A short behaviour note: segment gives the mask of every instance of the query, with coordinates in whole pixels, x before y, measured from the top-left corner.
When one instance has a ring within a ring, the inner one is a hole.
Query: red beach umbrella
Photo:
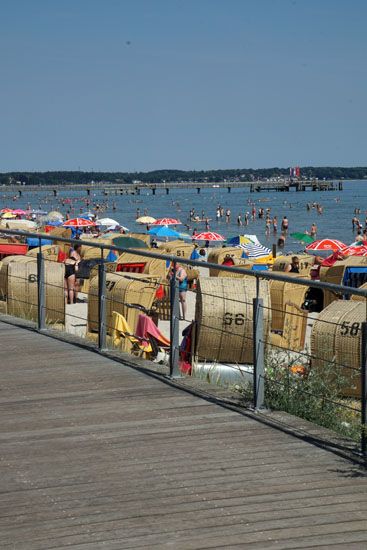
[[[84,218],[80,218],[76,217],[78,218],[71,219],[64,222],[63,226],[68,227],[79,227],[96,226],[96,223],[90,220]]]
[[[0,210],[0,213],[11,213],[13,212],[11,208],[2,208],[4,209]]]
[[[343,252],[347,245],[338,240],[334,239],[330,239],[326,238],[326,239],[317,240],[307,246],[305,250],[309,252],[328,251],[338,251]]]
[[[367,246],[364,245],[360,246],[355,246],[351,245],[342,250],[342,254],[348,256],[367,256]]]
[[[193,240],[214,241],[223,241],[227,240],[221,235],[217,233],[209,231],[210,232],[203,232],[195,234],[192,238]]]
[[[148,225],[154,226],[158,226],[156,225],[162,226],[177,225],[182,223],[178,220],[173,218],[160,218],[162,219],[158,219],[154,222]]]

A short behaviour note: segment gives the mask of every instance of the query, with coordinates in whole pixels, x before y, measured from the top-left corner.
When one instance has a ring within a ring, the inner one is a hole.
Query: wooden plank
[[[332,544],[364,547],[366,543],[367,483],[365,473],[343,459],[284,433],[189,394],[92,352],[16,327],[0,323],[0,345],[3,356],[12,359],[1,363],[0,415],[1,419],[0,543],[2,548],[38,549],[51,548],[161,548],[167,546],[182,548],[214,548],[220,546],[262,548],[305,548]]]

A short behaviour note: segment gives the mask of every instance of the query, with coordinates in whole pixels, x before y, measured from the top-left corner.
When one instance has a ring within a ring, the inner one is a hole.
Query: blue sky
[[[367,32],[367,3],[363,0],[1,0],[0,67],[0,171],[23,170],[110,170],[133,171],[166,168],[197,169],[302,165],[367,165]]]

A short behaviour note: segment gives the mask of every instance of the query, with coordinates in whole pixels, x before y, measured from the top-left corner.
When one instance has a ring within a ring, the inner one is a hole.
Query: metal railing
[[[287,411],[337,431],[359,443],[356,452],[367,458],[367,290],[341,285],[288,276],[279,272],[250,270],[240,267],[214,264],[142,249],[130,249],[98,242],[6,229],[4,234],[20,238],[37,238],[39,243],[36,264],[37,299],[32,302],[29,296],[17,297],[18,302],[23,302],[37,311],[36,320],[38,330],[45,331],[49,325],[47,315],[50,310],[46,298],[47,289],[54,285],[46,281],[47,260],[43,254],[42,241],[46,239],[54,242],[98,248],[100,258],[104,259],[104,251],[119,253],[131,253],[146,260],[153,258],[168,262],[175,272],[176,263],[202,270],[215,269],[230,275],[245,276],[255,279],[254,290],[248,293],[247,298],[218,295],[202,291],[202,299],[209,299],[213,302],[225,300],[231,313],[227,313],[219,320],[212,317],[205,321],[206,327],[218,341],[229,342],[229,346],[239,346],[238,361],[224,363],[226,369],[237,375],[242,373],[243,358],[247,349],[252,349],[250,367],[246,372],[246,380],[252,377],[252,382],[246,388],[236,387],[246,400],[250,394],[253,409],[260,411],[268,407]],[[363,316],[352,322],[343,317],[314,320],[303,308],[287,302],[276,306],[263,293],[261,281],[285,283],[332,293],[347,300],[354,297],[363,302]],[[177,277],[168,277],[158,283],[163,286],[169,305],[169,376],[175,378],[183,376],[180,361],[180,292]],[[113,327],[107,311],[111,304],[107,286],[109,277],[106,271],[106,263],[98,264],[98,293],[97,344],[100,351],[108,348]],[[206,360],[194,343],[191,358],[192,370],[199,372],[199,364],[214,371],[220,367],[219,351],[216,360],[214,350]],[[318,348],[311,345],[311,350],[305,343],[308,325],[318,322],[320,331],[325,330],[325,345]],[[349,359],[341,361],[331,348],[340,337],[346,349],[353,348],[353,354],[343,354]],[[141,310],[150,315],[140,304],[115,300],[114,304],[131,311]],[[291,333],[294,327],[301,334],[299,341],[285,338],[286,329]],[[283,330],[277,336],[276,329],[270,330],[272,317],[276,316]],[[197,335],[197,324],[204,321],[193,318],[193,340]],[[141,336],[137,335],[133,326],[130,336],[139,344]],[[68,319],[78,319],[78,314],[73,313],[70,308]],[[121,277],[134,277],[133,273],[120,272]],[[83,317],[82,322],[88,327],[89,320]],[[356,341],[360,343],[356,360]],[[231,302],[236,304],[235,313],[231,309]],[[236,280],[229,277],[223,280],[231,281]]]

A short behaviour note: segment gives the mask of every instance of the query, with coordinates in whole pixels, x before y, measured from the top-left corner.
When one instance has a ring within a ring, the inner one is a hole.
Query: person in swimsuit
[[[298,273],[299,275],[299,268],[300,266],[299,259],[297,256],[293,256],[291,262],[291,264],[288,264],[285,269],[286,272],[293,273]]]
[[[288,230],[289,223],[287,218],[288,217],[284,216],[282,222],[282,231],[286,233]]]
[[[174,275],[179,284],[178,283],[179,296],[179,300],[181,305],[182,313],[182,317],[179,319],[185,320],[186,315],[187,311],[186,294],[188,289],[188,279],[186,271],[183,267],[176,263],[176,270]]]
[[[65,293],[66,299],[68,304],[76,303],[77,299],[78,284],[77,280],[76,275],[81,258],[81,244],[75,244],[73,248],[70,249],[68,258],[65,261],[65,270],[64,283]]]

